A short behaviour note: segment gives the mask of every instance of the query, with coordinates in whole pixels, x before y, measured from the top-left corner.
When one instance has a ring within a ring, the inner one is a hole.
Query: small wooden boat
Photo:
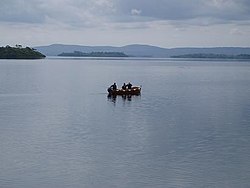
[[[109,87],[108,91],[109,95],[114,95],[112,96],[119,95],[140,95],[141,91],[141,87],[135,86],[130,89],[127,89],[123,90],[125,89],[121,89],[111,90]]]

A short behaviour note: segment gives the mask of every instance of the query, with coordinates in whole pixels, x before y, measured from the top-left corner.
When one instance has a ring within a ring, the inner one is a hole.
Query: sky
[[[145,44],[169,48],[180,47],[216,47],[227,46],[250,47],[250,0],[0,0],[0,46],[21,44],[24,46],[35,46],[55,44],[62,44],[95,45],[122,46],[132,44]]]

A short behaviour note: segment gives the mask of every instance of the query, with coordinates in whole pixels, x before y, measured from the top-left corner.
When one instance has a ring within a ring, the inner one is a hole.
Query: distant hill
[[[152,57],[159,58],[175,56],[189,54],[218,54],[231,55],[250,54],[250,48],[234,47],[225,47],[203,48],[163,48],[154,46],[137,44],[129,45],[121,47],[105,46],[89,46],[73,45],[54,44],[47,46],[41,46],[33,47],[42,53],[48,56],[56,56],[62,53],[71,53],[75,51],[78,51],[86,53],[97,52],[121,52],[129,56],[140,57]]]
[[[12,47],[8,46],[4,47],[0,47],[0,59],[41,59],[46,57],[46,56],[39,52],[34,49],[27,47],[24,48],[20,45],[15,46],[17,47]]]

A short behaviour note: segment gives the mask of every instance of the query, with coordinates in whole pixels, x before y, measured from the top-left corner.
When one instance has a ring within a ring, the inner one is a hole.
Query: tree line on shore
[[[17,45],[14,47],[12,47],[8,45],[4,47],[0,47],[0,59],[41,59],[46,57],[46,56],[36,50],[36,49],[28,47],[22,47],[22,45]]]
[[[71,53],[66,53],[64,52],[58,55],[59,56],[63,56],[78,57],[130,57],[122,52],[94,52],[86,53],[79,51],[75,51]]]
[[[250,59],[250,54],[244,54],[234,55],[218,54],[213,54],[209,53],[211,54],[202,53],[199,53],[195,54],[188,54],[173,56],[170,57],[175,58],[207,58],[224,59]]]

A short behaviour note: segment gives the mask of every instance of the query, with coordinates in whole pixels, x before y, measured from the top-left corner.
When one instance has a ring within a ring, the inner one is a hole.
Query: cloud
[[[131,12],[132,15],[140,15],[142,11],[137,9],[132,9]]]
[[[155,0],[57,0],[0,0],[0,31],[3,43],[9,44],[12,40],[16,45],[16,41],[23,40],[23,44],[67,43],[85,43],[92,44],[107,43],[112,44],[147,43],[164,46],[165,45],[189,45],[193,43],[198,44],[217,44],[220,39],[225,41],[226,45],[234,44],[239,45],[249,45],[249,37],[246,37],[250,30],[250,0]]]
[[[21,0],[4,0],[0,1],[0,21],[11,22],[18,22],[35,23],[39,23],[43,22],[45,18],[43,14],[42,10],[40,10],[38,3],[32,3],[32,1],[28,0],[27,1]]]
[[[156,20],[184,20],[202,18],[211,18],[215,20],[219,19],[228,21],[235,20],[250,20],[250,4],[248,0],[192,0],[188,1],[178,0],[159,0],[155,1],[149,0],[140,0],[136,1],[132,0],[119,0],[119,9],[122,14],[128,15],[129,11],[136,7],[141,11],[140,17],[147,17]]]
[[[242,30],[238,28],[233,28],[230,30],[230,34],[233,35],[237,35],[237,36],[241,35],[245,35],[246,33]]]
[[[60,23],[61,22],[74,26],[76,25],[81,26],[96,25],[104,21],[114,10],[112,1],[106,0],[88,0],[84,1],[78,0],[0,0],[0,21],[9,22],[34,23],[44,23],[52,21]]]
[[[38,23],[45,23],[52,20],[74,26],[92,26],[110,22],[130,22],[166,20],[169,21],[180,21],[204,19],[215,20],[217,24],[219,20],[226,21],[228,22],[236,20],[250,20],[250,0],[191,0],[187,1],[179,0],[159,0],[155,1],[149,0],[86,0],[80,0],[0,0],[0,21],[11,22]]]

